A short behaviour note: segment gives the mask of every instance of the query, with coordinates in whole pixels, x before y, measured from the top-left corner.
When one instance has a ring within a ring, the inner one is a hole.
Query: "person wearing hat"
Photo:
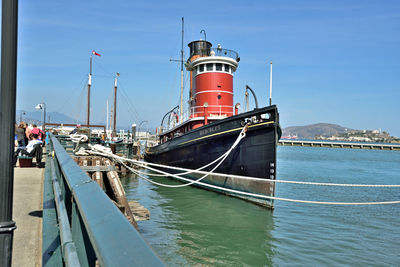
[[[42,159],[42,146],[41,148],[42,141],[38,139],[38,135],[36,134],[31,134],[30,137],[30,141],[29,141],[27,146],[25,147],[19,147],[14,153],[13,165],[16,166],[17,158],[19,154],[28,156],[32,157],[36,157],[36,163],[38,167],[42,167],[41,161]]]
[[[44,133],[41,129],[38,128],[36,124],[32,124],[33,129],[31,130],[31,134],[34,134],[38,135],[39,140],[43,141]]]

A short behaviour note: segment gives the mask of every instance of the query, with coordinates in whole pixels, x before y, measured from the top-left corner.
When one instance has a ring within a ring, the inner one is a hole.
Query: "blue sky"
[[[282,127],[303,125],[321,122],[333,123],[356,129],[380,129],[388,131],[393,135],[400,136],[399,116],[400,112],[400,1],[165,1],[41,1],[19,0],[19,31],[17,109],[32,110],[36,104],[42,101],[47,102],[47,111],[57,111],[84,121],[86,108],[86,86],[90,54],[93,49],[103,56],[94,58],[92,94],[92,122],[106,122],[106,99],[112,102],[113,75],[119,71],[118,125],[128,125],[148,120],[147,127],[154,129],[167,111],[179,103],[180,84],[179,64],[168,59],[179,57],[181,41],[181,16],[185,17],[185,54],[188,55],[187,42],[203,38],[199,31],[204,29],[210,42],[238,52],[241,58],[234,80],[235,102],[241,102],[243,107],[245,85],[249,84],[256,92],[262,106],[268,103],[269,61],[273,60],[273,103],[278,104]],[[185,98],[189,88],[185,87]]]

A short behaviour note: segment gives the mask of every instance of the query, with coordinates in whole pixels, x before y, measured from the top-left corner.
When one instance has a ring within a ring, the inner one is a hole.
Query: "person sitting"
[[[69,134],[71,134],[69,135],[77,133],[79,129],[81,126],[82,125],[78,124],[76,125],[76,129],[75,127]]]
[[[32,125],[33,129],[31,130],[31,134],[35,134],[37,135],[39,140],[42,141],[43,141],[44,133],[41,129],[37,128],[37,125],[35,124]]]
[[[28,156],[32,157],[36,157],[36,165],[41,168],[42,150],[42,146],[41,148],[42,141],[37,139],[39,138],[37,134],[31,134],[30,136],[30,140],[27,145],[26,148],[17,148],[17,149],[14,154],[14,160],[13,164],[15,167],[17,160],[17,158],[19,154]]]

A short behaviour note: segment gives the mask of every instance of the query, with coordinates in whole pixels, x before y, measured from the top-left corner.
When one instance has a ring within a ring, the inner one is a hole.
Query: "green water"
[[[274,212],[244,201],[193,187],[175,188],[166,188],[155,186],[141,179],[132,176],[123,180],[129,200],[137,200],[150,211],[150,221],[139,222],[139,232],[168,266],[348,266],[400,266],[400,205],[364,206],[332,206],[292,203],[276,201]],[[278,147],[278,179],[289,180],[348,183],[400,184],[400,151],[361,150],[295,147]],[[288,198],[325,201],[358,202],[400,200],[400,188],[339,188],[298,185],[277,184],[276,196]],[[173,180],[162,178],[153,178],[168,184],[178,183]]]

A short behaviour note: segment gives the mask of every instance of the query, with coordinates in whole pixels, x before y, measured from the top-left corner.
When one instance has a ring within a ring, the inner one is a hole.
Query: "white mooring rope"
[[[337,205],[373,205],[396,204],[400,204],[400,201],[395,201],[373,202],[332,202],[316,201],[300,200],[284,198],[269,196],[252,193],[240,191],[223,187],[218,186],[204,183],[199,181],[195,181],[196,184],[212,188],[219,190],[236,194],[248,196],[262,199],[277,200],[289,202],[301,203],[312,204]],[[173,187],[168,185],[158,183],[151,180],[145,177],[144,177],[135,170],[124,163],[120,161],[125,167],[142,178],[151,183],[162,186],[167,187]],[[182,177],[176,175],[170,174],[170,176],[174,177],[180,180],[189,181],[193,181],[193,180]],[[156,170],[158,171],[167,174],[167,173],[160,170]]]
[[[285,183],[294,184],[311,185],[326,186],[349,187],[395,187],[399,188],[400,185],[396,185],[374,184],[345,184],[333,183],[311,182],[294,181],[288,180],[278,180],[265,178],[261,178],[246,176],[235,175],[218,173],[213,173],[213,175],[222,177],[233,178],[244,179],[265,182]],[[182,170],[195,172],[199,174],[204,174],[208,172],[203,171],[199,171],[178,167],[170,166],[159,164],[128,159],[125,159],[125,161],[134,163],[134,164],[144,168],[148,168],[147,165],[151,165],[151,166],[170,169],[175,170]],[[158,176],[153,174],[152,174],[152,176]]]
[[[114,158],[128,169],[130,170],[142,178],[152,183],[157,185],[171,188],[175,188],[188,186],[198,182],[202,180],[208,176],[213,173],[213,171],[219,167],[228,156],[231,152],[240,142],[246,135],[247,128],[247,124],[242,130],[237,138],[234,143],[229,150],[216,160],[200,168],[201,169],[202,169],[211,165],[216,162],[219,158],[221,160],[220,161],[211,171],[204,174],[203,176],[196,180],[190,180],[190,182],[185,184],[175,185],[171,185],[158,183],[151,180],[147,178],[143,177],[142,173],[131,168],[122,161],[127,159],[123,158],[113,154],[109,155]],[[178,174],[173,174],[173,175],[166,172],[162,172],[164,176],[168,176],[179,177],[179,175],[188,174],[194,172],[198,171],[197,170],[193,170],[177,175]],[[149,169],[157,172],[161,171],[150,167],[146,167]],[[106,152],[105,154],[110,154]],[[89,153],[91,153],[90,150]]]
[[[184,187],[189,185],[196,184],[235,194],[248,196],[261,199],[277,200],[300,203],[312,204],[335,205],[372,205],[395,204],[400,204],[400,201],[362,202],[334,202],[318,201],[300,200],[276,197],[240,191],[219,186],[207,184],[200,181],[211,174],[218,176],[267,182],[286,183],[308,185],[328,186],[349,187],[385,187],[398,188],[400,185],[391,185],[357,184],[348,184],[328,183],[308,182],[281,180],[277,180],[252,177],[215,173],[213,173],[222,163],[239,143],[246,135],[247,126],[246,124],[230,149],[215,160],[195,170],[147,162],[130,159],[118,156],[108,151],[101,149],[96,146],[88,145],[92,149],[85,152],[92,154],[110,157],[112,159],[119,162],[126,168],[137,175],[139,177],[153,184],[160,186],[172,188]],[[179,185],[171,185],[159,183],[145,177],[147,173],[136,170],[127,165],[125,162],[130,162],[136,165],[161,174],[151,174],[154,176],[164,177],[169,176],[189,183]],[[197,181],[180,176],[192,173],[204,174]],[[182,171],[182,173],[174,174],[150,167],[151,166]],[[201,170],[214,164],[218,162],[218,163],[211,171],[207,172]]]

